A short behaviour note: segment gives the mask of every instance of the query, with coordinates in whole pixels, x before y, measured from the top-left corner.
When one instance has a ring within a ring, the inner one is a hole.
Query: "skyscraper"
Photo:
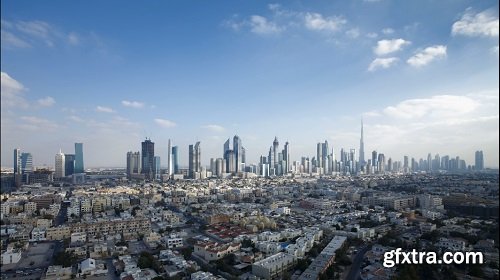
[[[65,176],[73,175],[75,172],[75,155],[73,154],[65,154]]]
[[[483,170],[484,168],[484,163],[483,152],[482,150],[480,151],[476,151],[475,154],[475,170]]]
[[[173,170],[174,174],[178,174],[179,170],[179,166],[178,157],[179,159],[178,152],[178,146],[173,146],[172,148],[172,152]]]
[[[242,160],[243,149],[240,137],[236,135],[233,138],[233,148],[235,160],[235,171],[236,173],[244,171],[245,170],[241,170],[241,164],[244,163]]]
[[[130,180],[133,174],[140,174],[141,172],[141,157],[140,152],[134,152],[131,151],[127,152],[127,176]]]
[[[15,148],[17,149],[14,149],[14,161],[13,159],[14,174],[21,174],[21,152],[19,148]]]
[[[83,143],[75,143],[75,155],[74,162],[75,160],[74,167],[74,173],[84,173],[84,168],[83,149]]]
[[[276,168],[275,166],[277,165],[278,161],[278,156],[279,150],[278,152],[279,144],[277,137],[276,136],[273,142],[273,160],[272,165],[273,163],[274,168]]]
[[[201,150],[200,143],[199,141],[194,145],[189,145],[189,177],[194,179],[195,177],[196,179],[196,173],[199,173],[201,170]]]
[[[167,173],[169,177],[173,174],[172,157],[172,150],[171,145],[171,141],[169,138],[168,143],[168,145],[167,150],[168,148],[167,155]]]
[[[142,145],[142,149],[141,174],[145,174],[145,178],[149,179],[153,179],[155,175],[154,173],[155,169],[154,164],[154,143],[150,139],[146,139],[145,141],[141,143]]]
[[[159,156],[155,156],[154,159],[154,175],[155,180],[160,180],[161,178],[161,173],[160,158]]]
[[[359,164],[362,168],[365,164],[364,145],[364,141],[363,124],[363,120],[361,120],[361,135],[360,140],[359,157]]]
[[[54,178],[60,178],[65,177],[65,157],[64,152],[63,154],[61,150],[55,156],[55,169]]]
[[[21,173],[23,174],[32,173],[33,171],[33,159],[31,153],[21,153]]]
[[[290,155],[290,151],[289,142],[287,141],[284,146],[284,149],[282,153],[283,153],[283,157],[285,162],[283,169],[284,169],[284,174],[288,174],[290,169],[290,161],[291,163]]]

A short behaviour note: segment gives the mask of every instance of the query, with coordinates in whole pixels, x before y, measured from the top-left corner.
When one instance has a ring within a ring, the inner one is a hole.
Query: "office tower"
[[[483,170],[484,168],[484,163],[483,152],[482,150],[480,151],[476,151],[475,154],[475,170]]]
[[[65,177],[65,156],[62,152],[61,149],[55,156],[55,169],[54,178],[60,178]]]
[[[233,150],[227,150],[226,153],[225,157],[226,163],[226,172],[229,173],[235,173],[236,171],[236,161],[235,154]]]
[[[429,171],[429,172],[433,170],[432,162],[432,158],[431,153],[428,153],[427,160],[427,171]]]
[[[24,183],[28,183],[30,175],[33,173],[33,161],[31,153],[21,153],[21,157],[20,158],[21,162],[21,166],[22,182]]]
[[[160,180],[161,178],[161,173],[160,158],[159,156],[155,156],[154,159],[154,177],[156,180]]]
[[[278,156],[279,150],[278,152],[279,144],[277,137],[276,136],[273,142],[273,160],[272,164],[275,166],[277,165],[278,161]]]
[[[178,146],[173,146],[172,148],[172,152],[173,170],[174,174],[178,174],[179,170],[179,165],[178,158],[179,160],[178,151]]]
[[[224,160],[221,158],[217,158],[215,164],[215,172],[216,176],[220,178],[224,172],[223,165]]]
[[[146,179],[153,179],[154,177],[154,148],[154,144],[151,140],[146,138],[146,140],[145,141],[141,143],[142,147],[141,173],[144,174]]]
[[[130,180],[133,174],[140,174],[141,172],[141,159],[140,152],[134,152],[131,151],[127,152],[127,176]]]
[[[65,154],[65,176],[73,175],[75,172],[75,155],[73,154]]]
[[[269,166],[270,174],[273,173],[272,175],[274,175],[274,164],[273,164],[275,160],[274,159],[273,147],[271,146],[268,153],[268,158],[267,163]]]
[[[405,155],[404,157],[403,164],[404,173],[408,173],[409,171],[409,160],[408,156]]]
[[[436,154],[432,163],[432,169],[435,170],[439,170],[440,168],[440,158],[439,154]]]
[[[173,171],[172,160],[172,154],[171,141],[172,140],[168,139],[168,145],[167,150],[168,148],[167,157],[167,174],[169,177],[171,176]]]
[[[316,168],[318,168],[322,167],[323,152],[322,143],[317,143],[317,151],[316,160],[317,164]]]
[[[387,162],[387,170],[388,172],[392,172],[394,170],[393,167],[392,158],[389,158]]]
[[[379,173],[381,173],[385,172],[385,155],[383,153],[379,153],[381,154],[378,154],[377,163],[378,164],[377,168]]]
[[[14,170],[14,174],[21,174],[21,152],[19,148],[15,149],[14,150],[14,158],[13,162]]]
[[[225,161],[225,169],[226,173],[232,173],[236,172],[236,168],[235,163],[236,165],[235,153],[233,149],[231,149],[230,143],[230,139],[228,138],[224,144],[223,149],[223,157]],[[233,145],[233,148],[237,148],[237,145]],[[238,141],[238,138],[234,140]]]
[[[246,164],[246,150],[242,145],[241,149],[240,154],[241,152],[241,157],[240,155],[241,160],[240,167],[241,165],[243,170],[243,168]]]
[[[233,138],[233,147],[235,162],[235,171],[236,173],[241,172],[245,171],[241,169],[242,157],[243,149],[242,145],[241,140],[236,134]]]
[[[441,169],[445,170],[449,170],[449,166],[450,160],[448,155],[441,157]]]
[[[362,168],[365,164],[364,146],[364,137],[363,124],[363,120],[361,120],[361,135],[360,140],[359,157],[359,163]]]
[[[291,163],[290,155],[290,151],[289,142],[287,141],[284,146],[283,154],[283,158],[285,163],[284,164],[284,173],[287,174],[289,173],[290,169],[290,161]]]
[[[196,173],[202,172],[201,171],[201,152],[200,143],[199,141],[194,145],[189,145],[189,174],[190,178],[196,178]]]
[[[83,143],[75,143],[75,162],[74,173],[84,173],[84,168],[83,149]]]
[[[371,163],[373,168],[376,169],[377,169],[378,165],[377,159],[378,161],[377,153],[378,152],[374,150],[373,152],[372,150],[372,159]]]

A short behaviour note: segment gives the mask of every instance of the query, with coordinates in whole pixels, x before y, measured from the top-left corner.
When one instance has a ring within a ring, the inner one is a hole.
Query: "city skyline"
[[[113,2],[99,3],[98,7],[56,1],[52,8],[36,2],[26,6],[22,1],[2,1],[2,68],[1,167],[13,167],[12,149],[18,148],[32,154],[34,166],[53,166],[55,153],[72,151],[74,142],[84,143],[85,167],[124,167],[127,151],[140,151],[138,145],[146,136],[156,143],[155,153],[166,167],[169,138],[178,149],[178,164],[188,166],[189,145],[200,141],[203,152],[201,165],[207,166],[211,158],[220,158],[222,143],[234,134],[243,140],[247,162],[258,163],[260,155],[267,155],[269,146],[276,135],[281,143],[290,142],[292,161],[317,154],[316,144],[326,140],[335,151],[360,148],[360,119],[363,119],[365,161],[374,150],[394,160],[402,160],[404,155],[425,159],[427,154],[458,155],[472,165],[476,151],[484,151],[484,166],[498,168],[498,111],[498,3],[494,1],[475,2],[471,1],[433,3],[416,1],[402,3],[360,0],[349,3],[307,3],[297,2],[276,4],[250,3],[219,5],[214,13],[206,14],[206,5],[191,5],[183,3],[145,3],[139,8],[154,12],[142,17],[134,4]],[[121,12],[109,14],[118,4]],[[181,13],[200,20],[186,20]]]

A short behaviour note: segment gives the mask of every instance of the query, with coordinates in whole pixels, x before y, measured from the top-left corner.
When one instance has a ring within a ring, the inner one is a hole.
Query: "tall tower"
[[[65,177],[65,157],[64,152],[63,154],[61,150],[55,156],[55,169],[54,178],[60,178]]]
[[[172,148],[172,152],[173,170],[174,174],[178,174],[179,170],[178,153],[178,146],[173,146]]]
[[[169,177],[171,176],[173,171],[172,162],[172,154],[171,141],[172,140],[168,139],[168,143],[167,164],[167,174]]]
[[[483,170],[484,168],[484,164],[483,151],[476,151],[475,154],[475,170]]]
[[[141,152],[142,157],[141,166],[141,174],[145,174],[145,178],[149,179],[153,179],[154,177],[154,170],[155,172],[154,163],[154,143],[150,139],[146,139],[145,141],[141,143],[142,149],[142,154]]]
[[[15,148],[17,149],[14,149],[14,161],[13,159],[14,174],[21,174],[21,152],[19,148]]]
[[[278,152],[279,143],[277,138],[276,136],[273,142],[273,156],[274,162],[272,162],[273,166],[277,165],[278,163],[278,156],[279,150]]]
[[[285,166],[283,167],[284,171],[284,174],[288,174],[290,169],[290,150],[289,143],[288,140],[285,144],[283,152],[283,158],[285,162]]]
[[[201,152],[200,143],[199,141],[194,145],[189,145],[189,174],[190,178],[195,178],[195,174],[201,171]]]
[[[83,149],[83,143],[75,143],[75,155],[74,172],[77,173],[84,173],[84,168]]]
[[[244,171],[242,169],[241,171],[242,156],[242,146],[241,139],[238,137],[240,136],[235,135],[233,139],[233,149],[235,157],[235,171],[236,173]]]
[[[363,125],[363,121],[361,118],[361,135],[360,140],[359,157],[359,162],[360,166],[364,166],[365,164],[364,146],[364,138]]]

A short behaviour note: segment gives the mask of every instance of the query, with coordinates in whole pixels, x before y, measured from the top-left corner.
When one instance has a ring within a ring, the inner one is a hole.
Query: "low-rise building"
[[[285,253],[281,252],[267,258],[254,263],[252,266],[252,274],[264,279],[273,279],[278,278],[284,272],[291,268],[296,262],[295,256]]]

